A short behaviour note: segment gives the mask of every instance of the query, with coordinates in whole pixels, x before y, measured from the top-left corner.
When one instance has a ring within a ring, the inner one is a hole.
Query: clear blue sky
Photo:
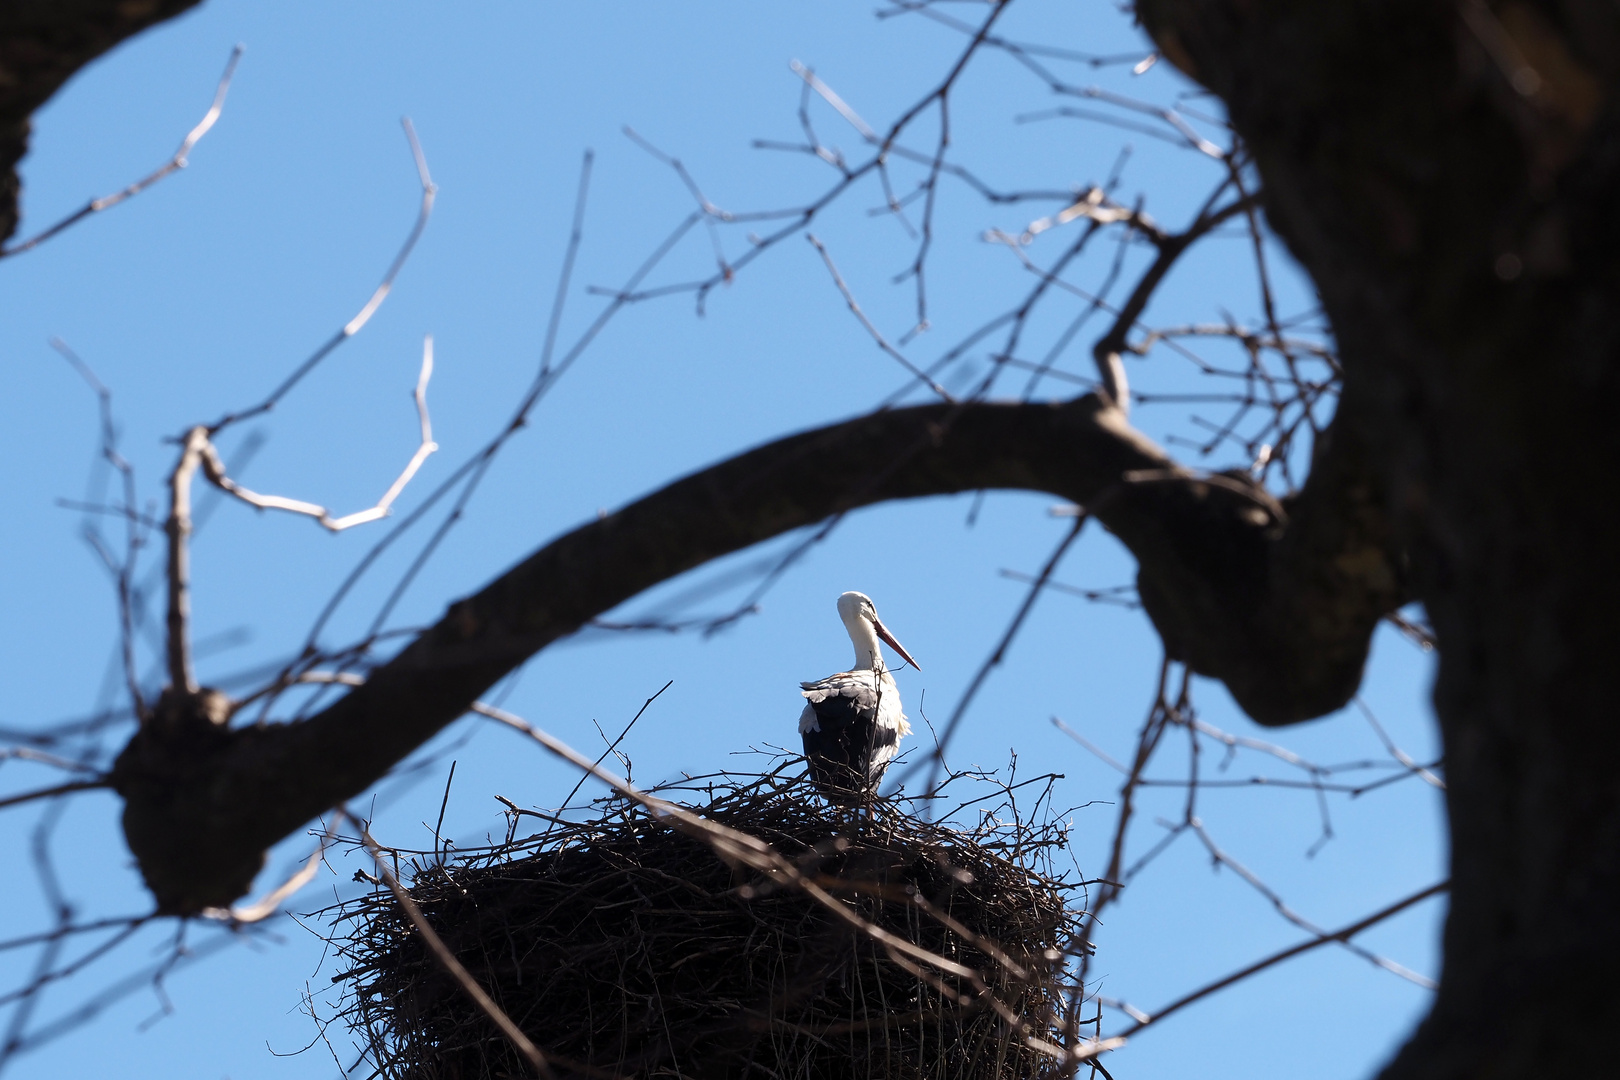
[[[869,3],[274,3],[210,0],[192,14],[128,43],[78,76],[39,116],[25,171],[24,234],[154,167],[201,114],[232,45],[248,46],[222,119],[181,174],[23,257],[0,262],[0,443],[5,459],[0,552],[6,726],[31,727],[89,712],[104,700],[116,628],[111,588],[60,499],[84,498],[95,455],[95,400],[46,342],[65,339],[112,389],[122,443],[146,499],[160,499],[175,432],[257,399],[361,306],[412,222],[418,191],[398,119],[412,116],[441,192],[428,232],[374,321],[254,431],[267,439],[243,478],[255,488],[355,510],[378,497],[416,445],[412,388],[425,332],[435,335],[437,368],[429,395],[439,452],[399,505],[404,511],[495,431],[536,369],[584,150],[597,152],[584,238],[561,335],[571,343],[604,303],[586,288],[618,285],[693,205],[676,175],[622,135],[625,124],[684,161],[710,200],[730,210],[795,205],[832,177],[811,157],[751,149],[754,138],[795,140],[800,86],[788,62],[807,62],[873,125],[882,129],[944,74],[962,44],[953,32],[914,18],[875,19]],[[395,623],[421,624],[556,533],[694,468],[766,439],[871,409],[905,381],[848,313],[814,251],[795,236],[713,294],[701,319],[683,297],[628,308],[608,326],[501,457],[465,520],[408,593]],[[909,711],[945,718],[1025,594],[1002,570],[1034,573],[1064,528],[1045,496],[995,495],[968,528],[970,498],[930,500],[857,513],[768,592],[759,614],[716,636],[599,636],[549,649],[508,688],[506,706],[589,751],[670,678],[675,682],[625,742],[639,780],[715,770],[752,745],[793,743],[798,681],[848,661],[832,600],[846,588],[866,590],[926,670],[900,676]],[[186,966],[166,982],[172,1013],[147,989],[117,1001],[89,1025],[14,1062],[12,1076],[326,1077],[336,1070],[324,1047],[284,1058],[316,1037],[300,995],[330,998],[319,937],[282,918],[272,932]],[[952,762],[1062,772],[1064,803],[1112,799],[1117,776],[1050,725],[1057,715],[1114,755],[1125,756],[1150,698],[1160,649],[1142,614],[1049,593],[973,708]],[[1146,1031],[1110,1063],[1118,1078],[1366,1077],[1423,1012],[1428,993],[1339,950],[1324,949]],[[1200,810],[1213,835],[1312,921],[1336,927],[1444,876],[1439,793],[1411,781],[1358,799],[1331,799],[1335,838],[1307,859],[1321,824],[1310,792],[1245,789],[1206,792]],[[196,543],[196,615],[204,681],[285,657],[380,527],[329,537],[308,521],[223,505]],[[1015,63],[993,54],[969,69],[955,101],[956,159],[999,186],[1065,189],[1104,180],[1125,141],[1136,142],[1119,194],[1172,226],[1187,219],[1216,174],[1195,155],[1093,123],[1013,120],[1057,103]],[[1104,992],[1148,1009],[1302,936],[1255,892],[1184,839],[1130,888],[1099,936]],[[986,228],[1015,231],[1058,204],[992,208],[950,182],[940,189],[930,331],[907,347],[926,362],[1028,287],[1010,254],[979,240]],[[462,721],[446,831],[471,843],[501,825],[495,793],[535,806],[555,803],[575,777],[505,732]],[[815,227],[884,333],[898,339],[912,322],[910,286],[889,284],[915,249],[899,223],[865,213],[881,196],[867,185]],[[114,798],[97,794],[72,802],[54,846],[66,889],[84,917],[140,911],[145,901],[118,832]],[[1153,323],[1253,320],[1256,293],[1242,240],[1215,240],[1174,275],[1148,315]],[[1364,698],[1394,737],[1421,760],[1436,752],[1427,701],[1431,661],[1394,632],[1379,633]],[[1146,51],[1111,1],[1018,0],[1005,25],[1012,37],[1100,53]],[[1384,754],[1357,712],[1269,733],[1239,716],[1219,685],[1197,685],[1204,719],[1330,764]],[[8,936],[44,925],[44,903],[28,866],[32,809],[0,816]],[[152,960],[169,930],[157,929],[44,997],[28,1028],[51,1022]],[[378,836],[404,846],[426,843],[448,764],[381,804]],[[1441,903],[1429,903],[1366,936],[1366,944],[1432,975]],[[1069,554],[1057,577],[1083,587],[1129,584],[1132,564],[1111,537],[1092,529]],[[1063,68],[1070,77],[1168,104],[1185,86],[1162,64],[1136,79],[1125,69]],[[1101,872],[1113,807],[1097,804],[1074,814],[1075,858],[1087,873]],[[395,559],[365,581],[328,636],[333,643],[359,631],[404,565]],[[682,281],[713,270],[710,240],[695,230],[652,281]],[[1195,391],[1209,386],[1164,354],[1132,368],[1143,385]],[[1180,811],[1179,791],[1151,791],[1133,842],[1143,850]],[[355,867],[343,861],[291,904],[306,912],[345,889]],[[1194,434],[1186,404],[1140,412],[1154,437]],[[814,117],[825,141],[858,152],[856,133],[818,102]],[[35,765],[6,764],[6,792],[49,781]],[[263,887],[309,850],[300,837],[276,850]],[[7,988],[27,978],[33,954],[0,953]],[[1081,375],[1098,323],[1080,335],[1061,365]],[[1070,279],[1100,281],[1113,249],[1101,247]],[[1308,308],[1308,287],[1284,270],[1285,307]],[[1257,757],[1242,756],[1229,775],[1285,774]],[[1245,465],[1228,452],[1200,464]]]

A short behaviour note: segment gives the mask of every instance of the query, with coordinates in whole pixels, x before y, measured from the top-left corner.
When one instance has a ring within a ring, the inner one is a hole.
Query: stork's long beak
[[[901,644],[895,638],[875,615],[872,618],[873,628],[883,642],[887,644],[908,664],[920,671],[920,666]]]

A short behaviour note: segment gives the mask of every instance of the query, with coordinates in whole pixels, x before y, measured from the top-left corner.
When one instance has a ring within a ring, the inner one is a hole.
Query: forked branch
[[[374,506],[335,519],[325,507],[296,499],[259,494],[231,480],[207,426],[198,425],[186,432],[180,457],[170,480],[170,512],[164,528],[168,539],[168,608],[166,624],[167,668],[170,686],[187,696],[196,695],[199,689],[192,663],[190,640],[190,580],[191,488],[199,468],[207,480],[226,493],[259,510],[279,510],[311,517],[333,533],[383,518],[428,457],[439,448],[433,439],[425,392],[433,370],[432,337],[424,338],[423,360],[414,393],[421,434],[419,446],[401,473]]]
[[[324,528],[334,533],[383,518],[389,514],[392,505],[429,456],[439,448],[432,438],[431,421],[426,400],[426,392],[433,368],[433,340],[430,334],[424,340],[423,357],[418,381],[413,395],[418,415],[421,439],[419,446],[394,482],[374,506],[336,518],[323,506],[296,499],[256,493],[229,478],[223,461],[212,442],[205,438],[200,461],[205,477],[226,493],[258,509],[284,511],[313,518]]]

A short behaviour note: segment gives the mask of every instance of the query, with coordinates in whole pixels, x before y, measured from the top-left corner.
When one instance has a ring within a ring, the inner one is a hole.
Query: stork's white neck
[[[843,619],[855,651],[855,659],[851,670],[877,670],[883,667],[879,640],[872,623],[867,619],[857,615]]]

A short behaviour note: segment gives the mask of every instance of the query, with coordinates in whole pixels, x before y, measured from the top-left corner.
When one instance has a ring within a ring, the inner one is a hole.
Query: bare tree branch
[[[381,519],[389,514],[392,505],[429,456],[440,448],[432,439],[431,422],[426,400],[426,390],[433,371],[433,338],[430,334],[424,338],[422,362],[414,394],[420,429],[420,442],[418,448],[394,482],[374,506],[334,519],[325,507],[291,498],[258,494],[230,479],[220,455],[202,427],[193,430],[205,432],[200,461],[205,477],[222,491],[258,509],[281,510],[313,518],[324,528],[334,533]]]
[[[199,688],[194,673],[190,645],[190,583],[191,485],[209,442],[207,429],[199,426],[190,430],[183,440],[180,457],[170,478],[170,511],[165,525],[168,559],[167,575],[168,597],[165,640],[169,685],[178,695],[195,695]]]
[[[363,328],[388,297],[399,274],[408,260],[430,219],[438,190],[431,177],[426,159],[412,123],[407,116],[401,122],[411,152],[421,191],[418,213],[412,228],[379,284],[359,311],[308,357],[265,398],[253,406],[225,415],[208,427],[207,433],[212,438],[229,427],[270,411],[329,354]]]
[[[1139,1019],[1116,1037],[1125,1038],[1216,992],[1296,956],[1328,944],[1345,943],[1358,934],[1422,901],[1450,889],[1450,881],[1442,881],[1410,895],[1356,922],[1330,933],[1323,933],[1297,945],[1282,950],[1210,983],[1177,999],[1156,1012]]]
[[[363,843],[373,858],[379,874],[436,959],[476,1004],[528,1061],[540,1077],[549,1080],[555,1076],[546,1054],[530,1040],[483,989],[434,930],[408,892],[389,868],[382,850],[371,836],[366,824],[353,816],[346,808],[339,812],[359,829]]]
[[[104,788],[110,786],[110,781],[104,778],[74,781],[0,798],[0,809],[42,799],[89,790]]]
[[[954,403],[956,399],[929,375],[921,370],[890,343],[865,314],[838,270],[824,244],[813,234],[807,234],[807,239],[821,257],[836,286],[851,312],[872,337],[881,350],[899,363],[919,381],[925,385],[947,403]]]
[[[7,74],[0,86],[0,242],[10,237],[16,228],[19,184],[14,168],[27,151],[31,113],[45,103],[75,72],[122,41],[195,6],[198,0],[163,0],[134,4],[118,0],[79,0],[73,3],[21,2],[0,5],[0,70]]]
[[[945,754],[970,706],[993,669],[1001,664],[1018,632],[1056,568],[1081,533],[1089,517],[1083,510],[1074,517],[1073,522],[1048,557],[1039,575],[1031,581],[1031,587],[998,642],[976,672],[948,719],[931,755],[912,764],[899,778],[900,783],[927,764],[928,778],[924,788],[925,793],[934,792],[941,772],[945,767]]]
[[[211,106],[200,121],[188,132],[171,158],[153,172],[112,194],[91,200],[78,210],[26,240],[0,249],[0,259],[23,253],[34,248],[88,217],[117,205],[133,197],[189,164],[188,155],[200,139],[210,131],[220,116],[235,70],[244,50],[240,43],[233,50],[217,86]]]
[[[245,890],[266,846],[366,787],[465,710],[484,690],[535,652],[652,585],[721,555],[852,509],[892,499],[994,488],[1044,490],[1086,506],[1138,554],[1144,602],[1172,649],[1185,649],[1196,669],[1225,679],[1251,714],[1276,721],[1298,719],[1335,708],[1356,688],[1372,627],[1399,597],[1369,590],[1363,577],[1286,564],[1294,534],[1332,528],[1304,552],[1316,559],[1369,541],[1302,497],[1280,520],[1268,496],[1236,479],[1187,474],[1128,426],[1117,409],[1089,396],[1061,405],[938,405],[883,412],[778,441],[709,468],[552,542],[478,594],[453,606],[445,618],[337,702],[305,722],[226,730],[177,746],[160,730],[142,730],[121,756],[112,776],[126,803],[126,835],[162,908],[171,912],[226,906]],[[1163,579],[1188,594],[1154,613]]]

